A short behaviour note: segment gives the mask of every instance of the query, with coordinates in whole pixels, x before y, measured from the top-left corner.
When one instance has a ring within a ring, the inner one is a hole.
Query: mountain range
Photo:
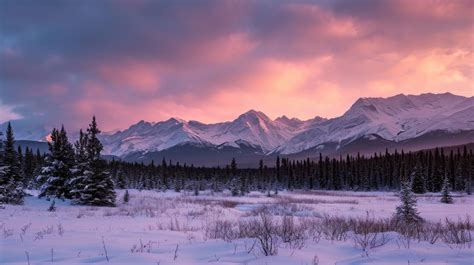
[[[164,158],[199,165],[225,165],[233,156],[244,165],[254,165],[259,159],[272,160],[278,155],[295,158],[316,157],[320,154],[334,156],[357,153],[366,154],[396,149],[415,150],[430,148],[438,146],[451,146],[474,142],[474,97],[457,96],[450,93],[438,94],[430,94],[416,95],[398,95],[386,98],[360,98],[340,117],[329,119],[318,117],[306,120],[283,116],[272,120],[262,112],[251,110],[241,115],[232,121],[210,124],[173,118],[159,122],[141,121],[124,130],[102,134],[101,139],[104,146],[104,153],[116,156],[129,161],[160,161]],[[46,130],[36,127],[17,133],[17,139],[28,140],[37,140],[44,139]],[[22,128],[27,128],[25,124],[20,124]]]

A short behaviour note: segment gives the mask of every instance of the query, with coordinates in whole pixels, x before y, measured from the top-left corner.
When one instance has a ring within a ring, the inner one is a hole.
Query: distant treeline
[[[290,190],[299,189],[354,190],[358,191],[379,190],[400,190],[402,181],[407,180],[411,181],[413,190],[418,193],[441,191],[444,178],[448,178],[452,190],[470,192],[472,180],[474,173],[474,154],[464,146],[456,151],[452,151],[446,154],[440,149],[405,153],[400,152],[377,154],[367,157],[359,155],[355,156],[347,156],[334,159],[320,155],[319,160],[291,160],[277,158],[274,165],[265,165],[261,159],[258,168],[238,168],[238,161],[232,160],[227,167],[197,167],[163,159],[160,163],[147,165],[140,163],[130,163],[118,161],[109,162],[109,170],[118,187],[123,188],[154,189],[162,190],[171,189],[178,191],[185,189],[197,191],[207,189],[218,191],[225,189],[231,189],[234,194],[242,194],[254,190],[273,192],[284,189]]]

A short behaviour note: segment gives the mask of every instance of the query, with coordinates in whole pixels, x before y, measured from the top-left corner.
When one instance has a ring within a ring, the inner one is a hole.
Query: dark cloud
[[[4,117],[22,117],[70,123],[73,128],[86,123],[92,113],[104,115],[108,128],[122,127],[142,117],[155,120],[183,114],[196,119],[213,120],[236,116],[241,109],[228,109],[224,112],[207,114],[216,108],[225,108],[231,99],[224,100],[224,95],[234,95],[235,90],[241,90],[243,99],[270,89],[259,87],[283,76],[290,87],[284,92],[274,89],[275,93],[296,93],[306,91],[302,97],[321,96],[327,86],[339,89],[331,95],[345,91],[348,103],[363,90],[368,94],[375,92],[367,88],[374,84],[393,86],[411,86],[429,75],[442,79],[440,85],[456,86],[455,92],[472,94],[472,63],[465,59],[472,55],[472,1],[323,1],[128,1],[31,1],[0,1],[0,96]],[[241,108],[275,109],[272,102],[262,99],[259,106],[249,106],[255,102],[247,99]],[[419,64],[424,68],[415,79],[405,76],[406,68]],[[316,109],[313,114],[336,115],[347,105],[336,109]],[[419,91],[442,89],[437,87],[425,87]],[[403,82],[395,80],[393,74],[400,74]],[[309,105],[304,107],[303,116],[308,115]],[[302,103],[296,98],[289,105]],[[423,86],[433,85],[424,81]],[[121,119],[115,117],[119,112]]]

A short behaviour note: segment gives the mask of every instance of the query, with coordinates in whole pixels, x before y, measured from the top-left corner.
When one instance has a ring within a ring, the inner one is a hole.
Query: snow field
[[[347,233],[345,240],[332,240],[323,234],[318,237],[309,236],[291,243],[279,242],[275,256],[265,256],[257,239],[231,236],[225,240],[213,235],[217,223],[226,223],[236,228],[239,224],[249,224],[248,229],[255,228],[254,222],[259,220],[264,207],[275,226],[281,227],[283,216],[294,216],[295,226],[323,220],[326,216],[364,218],[370,217],[374,219],[390,217],[399,202],[394,192],[336,192],[332,191],[296,192],[283,192],[270,198],[256,191],[244,197],[233,197],[226,193],[213,194],[209,192],[203,192],[198,196],[187,193],[144,191],[130,190],[130,201],[127,205],[121,202],[124,191],[118,190],[118,206],[114,208],[73,206],[69,202],[56,201],[56,212],[47,212],[50,202],[30,195],[23,206],[6,205],[0,212],[0,263],[5,264],[62,264],[81,264],[85,263],[108,264],[307,264],[473,264],[474,254],[470,244],[448,244],[439,239],[433,244],[427,241],[412,240],[408,242],[395,232],[382,233],[387,243],[364,251],[355,242],[353,232]],[[465,219],[474,215],[474,196],[454,194],[455,203],[450,205],[439,203],[439,194],[427,194],[418,197],[418,208],[422,217],[431,222],[443,221],[446,217],[452,220]]]

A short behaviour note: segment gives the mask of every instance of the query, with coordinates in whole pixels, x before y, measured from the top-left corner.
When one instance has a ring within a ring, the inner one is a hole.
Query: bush
[[[291,248],[295,248],[300,249],[304,246],[307,236],[305,233],[305,227],[301,224],[295,224],[294,217],[291,215],[287,215],[282,218],[281,225],[277,232],[284,244],[285,242]]]

